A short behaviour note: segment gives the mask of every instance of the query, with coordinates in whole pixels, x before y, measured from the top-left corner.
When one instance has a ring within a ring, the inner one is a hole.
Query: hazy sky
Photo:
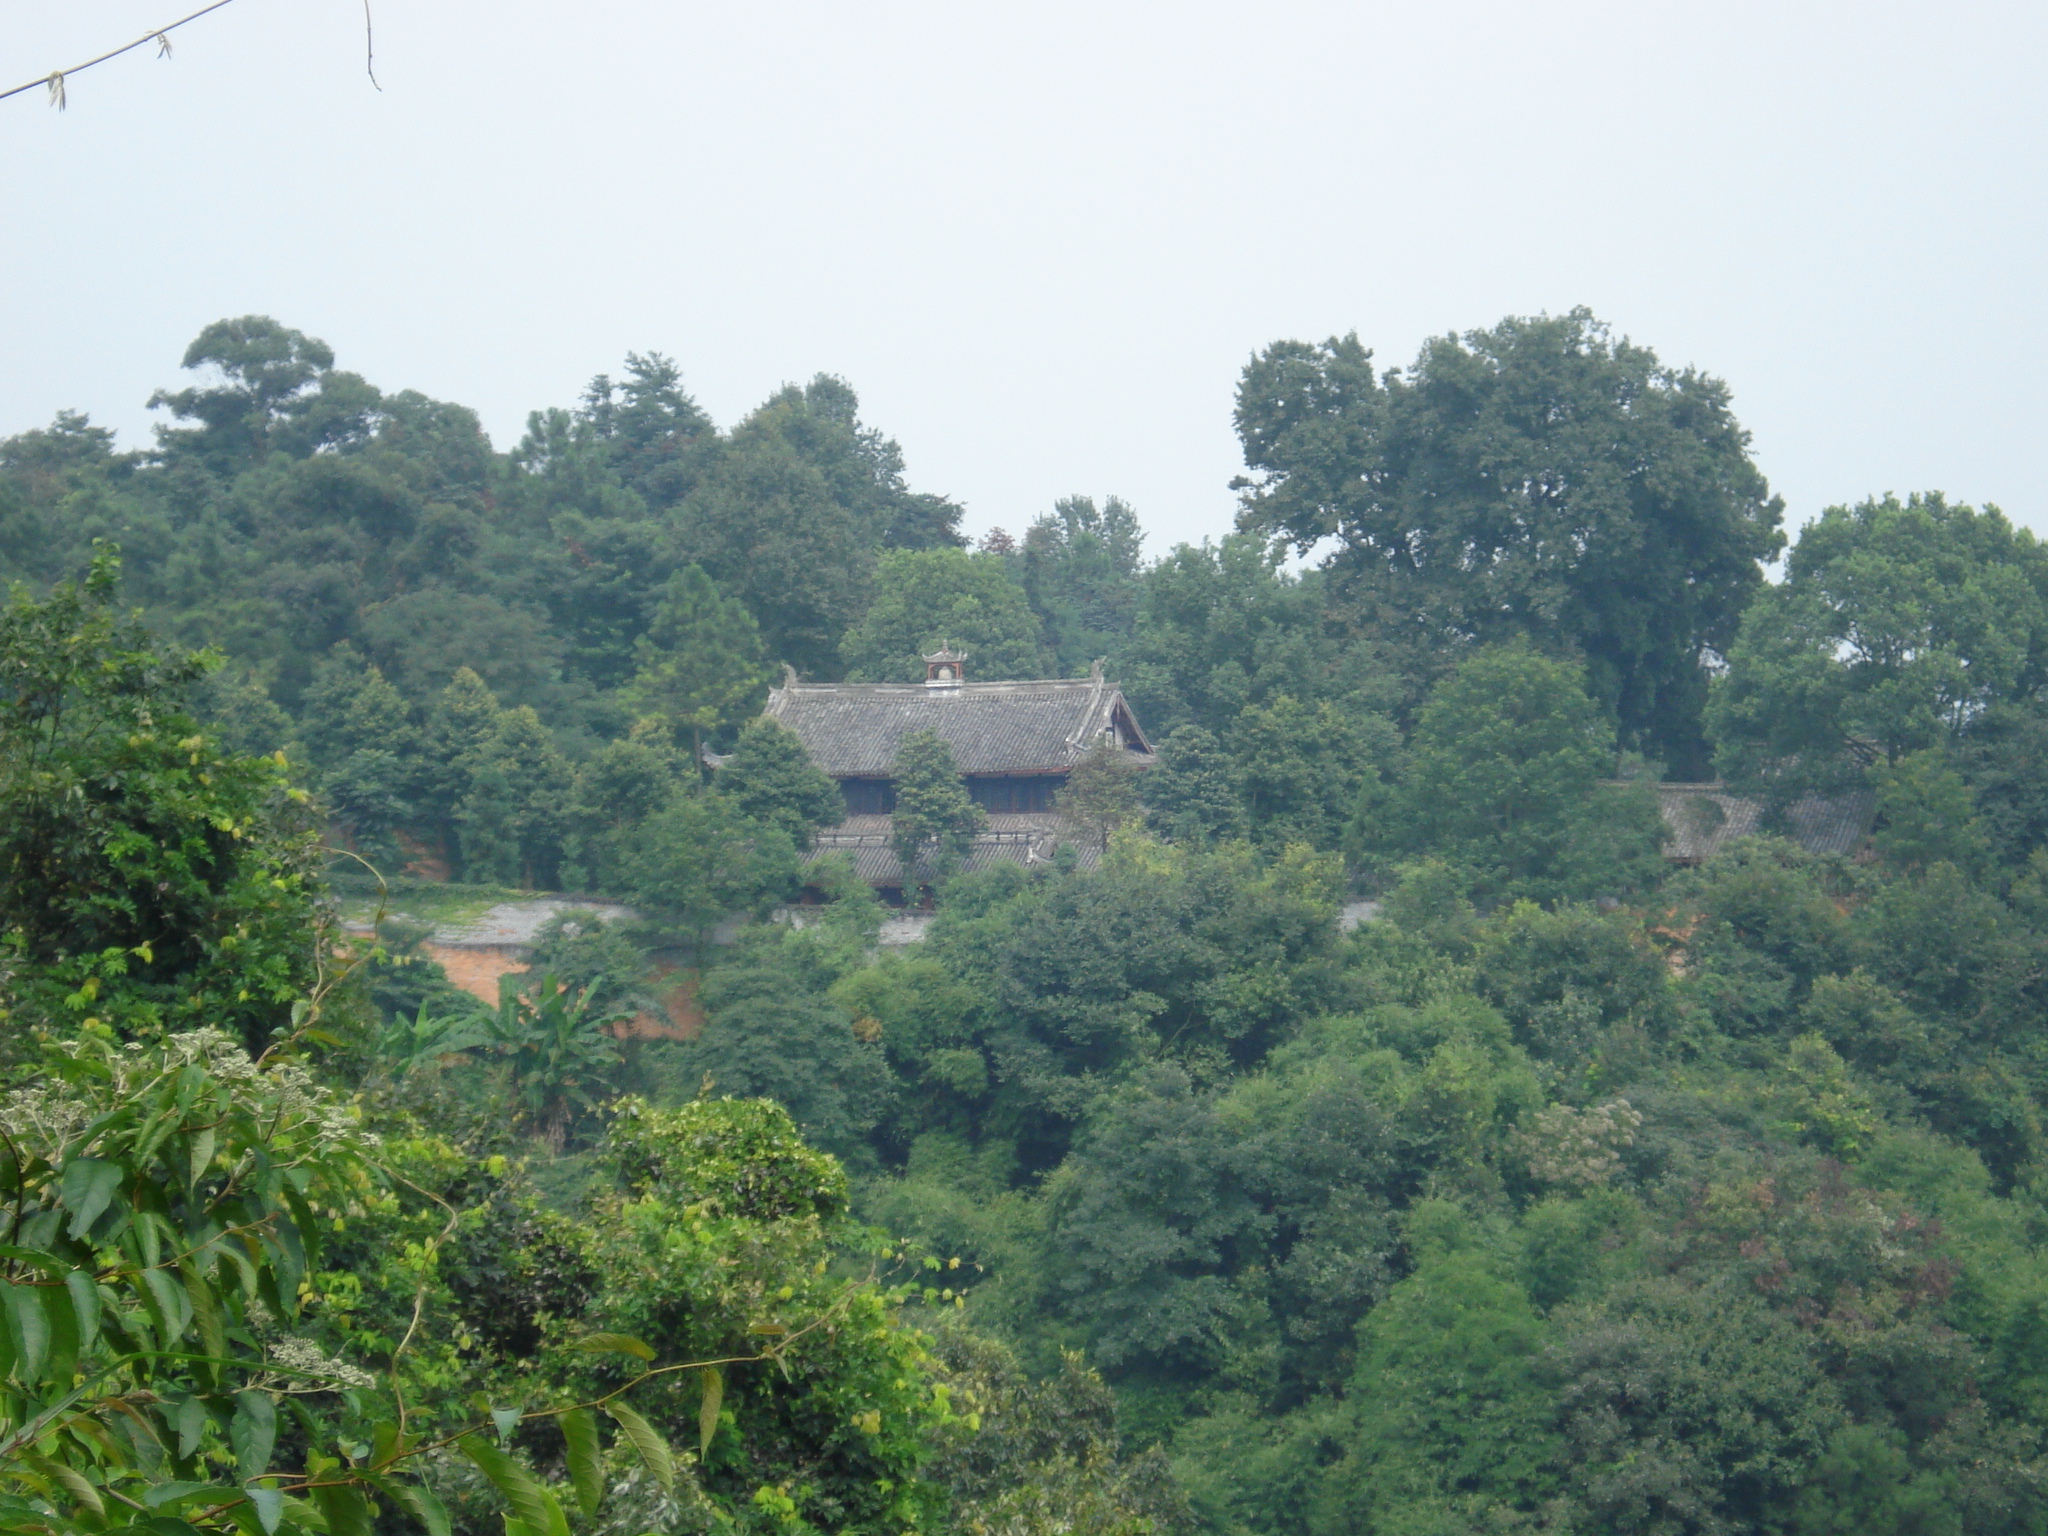
[[[61,115],[37,92],[0,103],[0,435],[81,407],[136,446],[189,338],[212,318],[260,311],[321,337],[370,381],[472,404],[503,447],[532,408],[565,403],[631,348],[674,354],[699,400],[726,425],[782,383],[829,370],[856,384],[867,419],[902,441],[913,486],[962,498],[973,530],[1020,526],[1069,491],[1124,494],[1163,547],[1228,531],[1239,459],[1228,416],[1238,369],[1268,341],[1356,330],[1385,363],[1408,361],[1424,336],[1582,304],[1666,358],[1722,375],[1795,524],[1832,501],[1936,486],[2048,532],[2043,260],[2048,9],[2037,4],[1283,3],[708,3],[704,0],[373,0],[380,94],[364,76],[361,0],[240,0],[176,33],[171,61],[141,50],[75,78]],[[0,89],[71,64],[197,7],[198,0],[0,0]]]

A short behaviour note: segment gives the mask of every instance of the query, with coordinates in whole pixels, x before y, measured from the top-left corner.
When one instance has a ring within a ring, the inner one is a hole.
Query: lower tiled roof
[[[1732,841],[1767,831],[1762,800],[1729,793],[1720,782],[1702,783],[1660,783],[1655,789],[1667,832],[1663,855],[1677,863],[1701,863]],[[1784,834],[1812,853],[1846,855],[1854,852],[1868,834],[1875,817],[1876,793],[1866,790],[1831,796],[1807,794],[1791,802],[1784,812]]]
[[[1064,818],[1056,813],[1012,814],[991,813],[986,830],[976,836],[961,866],[961,872],[974,872],[1002,862],[1029,867],[1050,862],[1059,846],[1071,846],[1081,868],[1094,868],[1100,861],[1100,846],[1092,839],[1074,837]],[[808,859],[812,862],[833,854],[851,855],[857,875],[871,886],[889,888],[932,882],[936,872],[927,866],[914,871],[909,882],[891,844],[890,819],[886,814],[853,816],[817,834]]]

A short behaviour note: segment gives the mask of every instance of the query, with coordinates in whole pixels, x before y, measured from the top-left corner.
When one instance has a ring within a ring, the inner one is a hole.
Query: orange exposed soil
[[[493,1006],[498,1002],[498,982],[502,976],[524,972],[527,968],[523,952],[516,946],[454,946],[428,942],[421,945],[421,951],[440,966],[455,985]]]
[[[695,1039],[705,1019],[696,999],[697,973],[668,962],[656,962],[653,989],[661,1011],[644,1010],[611,1031],[618,1039]],[[498,1002],[500,978],[523,973],[529,969],[522,946],[447,945],[428,942],[421,945],[422,952],[439,965],[456,986],[494,1007]]]
[[[704,1015],[696,1000],[698,978],[695,970],[687,970],[670,962],[658,960],[655,964],[654,991],[667,1018],[658,1020],[644,1012],[634,1020],[631,1029],[633,1038],[695,1039],[703,1026]]]

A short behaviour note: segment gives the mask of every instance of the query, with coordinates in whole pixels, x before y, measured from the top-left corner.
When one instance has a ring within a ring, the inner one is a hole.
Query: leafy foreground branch
[[[49,1062],[46,1080],[4,1101],[0,1197],[7,1204],[0,1346],[0,1529],[39,1532],[366,1536],[386,1505],[438,1536],[456,1528],[433,1483],[458,1452],[503,1499],[510,1536],[567,1536],[563,1502],[517,1448],[551,1428],[576,1506],[596,1518],[623,1458],[667,1497],[707,1503],[700,1471],[733,1419],[726,1405],[730,1370],[766,1366],[786,1380],[818,1371],[835,1338],[860,1334],[911,1367],[917,1336],[884,1326],[893,1295],[868,1275],[816,1282],[802,1297],[786,1283],[752,1299],[751,1346],[667,1364],[636,1334],[608,1330],[547,1340],[556,1382],[529,1382],[535,1406],[503,1407],[487,1392],[459,1405],[408,1406],[406,1388],[434,1380],[408,1357],[436,1288],[439,1251],[467,1218],[436,1196],[441,1230],[407,1255],[420,1277],[407,1303],[409,1322],[380,1371],[344,1359],[318,1301],[332,1281],[323,1247],[349,1210],[389,1220],[412,1181],[394,1172],[352,1111],[290,1061],[258,1066],[226,1035],[204,1030],[125,1048],[91,1041]],[[675,1182],[671,1155],[692,1140],[726,1153],[700,1162],[687,1217],[698,1233],[736,1219],[750,1224],[756,1282],[845,1201],[837,1164],[802,1147],[774,1106],[708,1100],[675,1112],[631,1111],[615,1149],[641,1194],[615,1206],[642,1221],[677,1210],[653,1188]],[[955,1422],[942,1390],[848,1414],[847,1432],[886,1450],[889,1417],[917,1432]],[[696,1400],[696,1449],[674,1452],[667,1432],[627,1399],[657,1397],[660,1419],[684,1378]],[[920,1525],[936,1490],[908,1476],[882,1486],[880,1510],[895,1528]],[[793,1490],[763,1485],[755,1501],[784,1528],[803,1529]],[[598,1415],[617,1432],[608,1455]]]

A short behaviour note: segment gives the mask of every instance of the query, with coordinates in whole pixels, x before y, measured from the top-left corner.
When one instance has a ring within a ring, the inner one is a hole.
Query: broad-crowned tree
[[[320,449],[356,444],[368,438],[381,404],[381,394],[354,374],[335,372],[332,348],[266,316],[248,316],[210,323],[188,347],[181,366],[189,370],[215,369],[221,383],[153,394],[149,404],[195,426],[158,428],[160,451],[170,456],[188,458],[224,476],[262,461],[274,449],[305,458]]]
[[[842,643],[841,652],[850,680],[872,682],[916,682],[925,678],[923,657],[947,643],[966,652],[971,677],[988,680],[1046,676],[1054,669],[1039,619],[1003,557],[948,548],[885,552],[875,567],[872,602]]]
[[[116,452],[113,430],[93,425],[86,414],[62,409],[47,428],[33,429],[0,441],[0,558],[9,572],[43,583],[78,570],[88,561],[91,538],[128,526],[130,539],[145,513],[125,491],[131,485],[140,454]]]
[[[1992,857],[2002,866],[2019,867],[2048,844],[2048,707],[2035,698],[2020,703],[1992,707],[1973,723],[1967,738],[1952,754],[1971,789]]]
[[[1297,697],[1322,697],[1333,689],[1340,660],[1323,638],[1322,603],[1311,585],[1280,570],[1282,551],[1260,538],[1236,534],[1216,544],[1180,545],[1144,574],[1135,631],[1118,667],[1122,686],[1149,731],[1163,733],[1191,720],[1220,735],[1248,702],[1261,702],[1282,691]]]
[[[621,892],[650,917],[673,927],[702,947],[709,930],[725,917],[741,911],[760,913],[792,894],[801,868],[797,847],[782,829],[746,818],[724,797],[705,793],[679,794],[662,810],[642,822],[620,862]]]
[[[1958,741],[1994,706],[2030,697],[2048,678],[2048,550],[1992,507],[1979,511],[1931,494],[1830,508],[1804,530],[1787,560],[1785,581],[1759,593],[1728,653],[1728,671],[1715,684],[1707,716],[1723,774],[1788,795],[1801,789],[1863,782],[1871,765]]]
[[[1360,1329],[1358,1369],[1351,1396],[1356,1427],[1345,1457],[1324,1473],[1309,1526],[1316,1536],[1400,1530],[1405,1516],[1422,1529],[1457,1529],[1515,1520],[1547,1505],[1560,1491],[1562,1447],[1553,1396],[1539,1364],[1549,1333],[1527,1295],[1475,1241],[1449,1249],[1421,1243],[1415,1272],[1398,1283]]]
[[[627,740],[610,742],[577,767],[567,818],[565,880],[577,889],[600,890],[612,887],[638,825],[664,808],[694,780],[694,774],[669,739],[665,728],[651,721],[638,722]]]
[[[1728,648],[1745,605],[1763,584],[1760,563],[1780,548],[1781,503],[1770,494],[1720,380],[1663,364],[1649,349],[1613,337],[1587,310],[1559,316],[1507,319],[1492,329],[1430,340],[1410,368],[1378,375],[1356,336],[1272,345],[1245,368],[1235,415],[1249,469],[1241,526],[1283,536],[1304,552],[1330,537],[1340,542],[1327,567],[1367,626],[1406,648],[1430,648],[1453,636],[1493,642],[1524,634],[1541,648],[1584,656],[1591,690],[1628,744],[1687,774],[1703,773],[1707,754],[1699,723],[1711,654]]]
[[[1350,835],[1353,854],[1372,860],[1425,852],[1470,869],[1480,894],[1496,897],[1586,899],[1648,885],[1661,876],[1661,819],[1646,784],[1618,788],[1601,782],[1614,763],[1613,727],[1584,689],[1579,670],[1520,644],[1482,649],[1432,689],[1393,785],[1367,784]]]
[[[882,1117],[896,1089],[881,1046],[858,1036],[846,1008],[833,999],[792,984],[788,971],[775,965],[741,963],[712,970],[697,998],[707,1017],[701,1033],[682,1055],[686,1081],[708,1077],[720,1093],[772,1099],[787,1108],[805,1139],[840,1157],[870,1162],[864,1139]]]
[[[1231,725],[1226,740],[1233,784],[1243,809],[1243,823],[1257,843],[1277,847],[1296,841],[1327,850],[1340,846],[1346,820],[1366,779],[1398,751],[1398,732],[1386,717],[1360,708],[1355,700],[1308,701],[1282,692],[1265,703],[1248,705]]]

